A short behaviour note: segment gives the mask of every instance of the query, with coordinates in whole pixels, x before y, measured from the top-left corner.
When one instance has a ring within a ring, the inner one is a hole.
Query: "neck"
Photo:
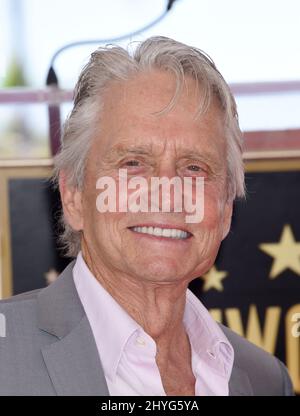
[[[88,267],[95,277],[108,292],[144,330],[148,334],[155,340],[158,350],[167,354],[176,346],[179,351],[183,346],[187,347],[187,337],[183,323],[183,317],[186,300],[186,292],[189,281],[163,282],[142,281],[123,273],[112,272],[105,266],[101,260],[96,257],[91,255],[86,245],[82,244],[82,255]]]

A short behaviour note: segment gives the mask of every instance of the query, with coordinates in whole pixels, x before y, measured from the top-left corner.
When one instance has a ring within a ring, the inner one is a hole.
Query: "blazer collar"
[[[73,278],[72,272],[75,261],[72,261],[59,276],[56,281],[40,291],[37,298],[38,316],[38,322],[39,328],[55,336],[60,339],[67,335],[80,321],[85,315],[85,313],[77,293]]]
[[[56,341],[42,348],[42,353],[47,370],[55,390],[58,395],[100,395],[108,396],[109,392],[100,359],[91,328],[77,293],[73,278],[72,271],[74,264],[74,260],[67,267],[58,278],[55,282],[40,292],[37,299],[38,315],[38,324],[40,329],[56,337]]]
[[[229,396],[252,396],[254,395],[252,387],[249,379],[247,373],[234,364],[229,382]]]

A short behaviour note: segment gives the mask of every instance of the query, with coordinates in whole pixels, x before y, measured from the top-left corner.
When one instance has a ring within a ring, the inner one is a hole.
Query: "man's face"
[[[174,108],[162,115],[155,114],[166,107],[173,96],[175,89],[175,78],[167,72],[153,71],[123,83],[115,83],[105,92],[103,109],[99,123],[99,132],[92,145],[89,153],[82,197],[82,226],[85,243],[92,258],[110,271],[117,272],[139,281],[168,282],[187,279],[191,280],[207,271],[213,264],[221,241],[228,232],[231,216],[231,203],[226,203],[226,148],[222,115],[217,103],[213,102],[208,112],[196,120],[194,116],[199,102],[199,93],[193,79],[187,79],[181,95]],[[137,176],[142,176],[150,183],[150,177],[204,177],[204,219],[198,223],[189,223],[185,222],[186,212],[111,212],[99,213],[96,207],[96,201],[99,191],[95,186],[99,177],[110,176],[118,182],[119,169],[127,169],[128,179]],[[135,227],[152,227],[180,229],[188,232],[189,238],[158,237],[147,233],[139,233]]]

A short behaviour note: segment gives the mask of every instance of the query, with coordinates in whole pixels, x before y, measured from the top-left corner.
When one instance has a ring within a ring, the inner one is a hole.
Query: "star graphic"
[[[300,276],[300,242],[296,242],[290,225],[285,224],[283,228],[279,243],[263,243],[259,245],[260,249],[269,255],[274,258],[270,273],[269,278],[273,279],[277,277],[280,273],[287,269],[289,269]]]
[[[46,281],[47,285],[48,285],[54,282],[57,278],[59,274],[55,269],[51,268],[49,271],[44,274]]]
[[[207,291],[211,289],[215,289],[219,291],[223,291],[224,290],[223,286],[222,281],[225,277],[227,277],[228,273],[224,271],[218,271],[215,265],[208,271],[208,272],[201,277],[205,282],[203,288],[204,291]]]

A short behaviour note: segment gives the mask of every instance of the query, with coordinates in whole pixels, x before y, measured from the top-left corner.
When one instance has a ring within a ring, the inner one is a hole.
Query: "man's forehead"
[[[189,113],[194,110],[197,114],[197,109],[203,97],[203,89],[201,83],[187,74],[183,78],[183,80],[178,80],[173,72],[155,68],[147,71],[142,71],[126,80],[122,80],[112,81],[104,93],[104,104],[109,112],[118,108],[125,113],[130,113],[134,108],[134,112],[138,108],[140,114],[144,114],[154,116],[158,113],[163,112],[170,104],[176,96],[175,103],[180,102],[181,111],[188,110]]]
[[[140,142],[138,141],[134,143],[125,140],[118,143],[111,147],[109,154],[119,156],[123,156],[128,154],[145,155],[155,156],[156,154],[163,153],[169,147],[171,147],[176,153],[182,157],[191,158],[201,158],[205,157],[212,160],[216,157],[216,153],[211,149],[198,147],[194,145],[189,147],[184,141],[180,143],[174,141],[173,146],[169,146],[167,140],[164,145],[159,146],[150,141],[151,142]]]
[[[141,143],[137,142],[133,143],[128,141],[129,140],[121,140],[121,141],[112,146],[111,151],[117,154],[131,153],[135,153],[148,154],[153,152],[153,143],[151,142],[143,142]]]

